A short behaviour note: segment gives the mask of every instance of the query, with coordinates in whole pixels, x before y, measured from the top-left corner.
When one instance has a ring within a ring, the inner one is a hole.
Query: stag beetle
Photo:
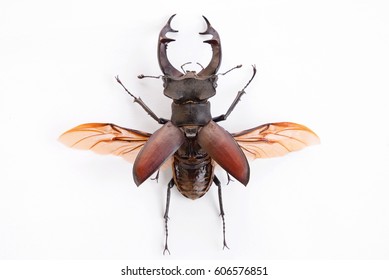
[[[134,96],[116,76],[117,81],[132,98],[162,127],[152,134],[107,123],[87,123],[71,129],[60,136],[60,141],[69,146],[82,149],[89,149],[99,153],[117,155],[133,163],[133,176],[136,186],[140,185],[153,174],[158,171],[164,163],[172,164],[173,178],[168,182],[165,215],[165,244],[163,253],[170,252],[168,248],[168,218],[171,190],[175,185],[181,194],[190,199],[201,198],[214,182],[218,189],[218,199],[223,228],[223,249],[228,248],[225,235],[225,220],[222,199],[221,182],[214,173],[215,165],[220,165],[227,173],[229,182],[229,174],[245,186],[249,183],[250,170],[247,158],[252,159],[280,156],[292,151],[298,150],[309,145],[319,143],[319,137],[307,127],[295,123],[285,122],[264,124],[232,135],[216,123],[226,120],[237,104],[256,74],[256,69],[253,65],[253,74],[245,86],[237,94],[235,98],[224,115],[212,117],[208,99],[216,94],[217,80],[219,75],[223,75],[242,65],[237,66],[224,73],[217,73],[220,66],[222,56],[220,38],[218,33],[211,25],[207,18],[203,17],[207,25],[206,30],[200,35],[212,35],[211,39],[203,41],[212,47],[212,57],[210,63],[198,73],[194,71],[179,71],[169,62],[166,51],[168,44],[175,40],[165,36],[169,32],[179,32],[171,28],[172,15],[160,32],[158,42],[158,60],[163,76],[151,76],[139,75],[138,78],[162,78],[165,96],[172,99],[172,114],[170,119],[159,118],[140,98]]]

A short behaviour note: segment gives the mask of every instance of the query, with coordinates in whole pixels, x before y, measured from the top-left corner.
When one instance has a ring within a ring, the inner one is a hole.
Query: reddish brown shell
[[[170,122],[167,122],[151,136],[138,155],[134,163],[133,172],[134,180],[137,186],[141,184],[155,172],[160,168],[162,164],[174,154],[183,143],[185,139],[183,132],[179,128],[175,126]]]
[[[248,183],[250,170],[247,160],[241,149],[233,138],[230,133],[229,133],[213,121],[211,121],[198,132],[198,142],[203,149],[225,170],[240,182],[245,185]]]

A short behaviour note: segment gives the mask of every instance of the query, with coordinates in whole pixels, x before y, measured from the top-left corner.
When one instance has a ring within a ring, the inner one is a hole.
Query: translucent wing
[[[250,129],[237,133],[233,133],[232,135],[242,149],[248,159],[267,158],[281,156],[285,155],[286,153],[299,150],[307,146],[320,143],[319,137],[311,130],[303,125],[287,122],[282,122],[278,123],[272,123],[266,124]]]
[[[136,130],[121,127],[113,124],[105,123],[88,123],[77,126],[62,134],[59,139],[62,143],[70,147],[80,149],[91,150],[100,154],[111,154],[123,157],[126,160],[133,163],[137,155],[151,135],[148,133]]]

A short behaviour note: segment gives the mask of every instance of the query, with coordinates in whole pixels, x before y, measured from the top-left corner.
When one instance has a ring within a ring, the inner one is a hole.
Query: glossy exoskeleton
[[[140,75],[139,78],[151,77],[163,79],[164,95],[172,99],[172,114],[170,120],[158,117],[141,99],[136,97],[128,91],[116,76],[117,81],[152,118],[163,126],[152,134],[122,127],[107,123],[89,123],[78,126],[64,133],[60,138],[63,143],[74,148],[90,149],[99,153],[118,155],[133,163],[133,176],[137,187],[153,174],[158,171],[165,162],[172,162],[173,177],[168,184],[165,216],[165,242],[164,253],[169,252],[167,243],[168,231],[167,226],[171,188],[175,185],[182,195],[191,199],[201,198],[209,189],[213,182],[218,188],[220,213],[223,225],[223,248],[226,247],[224,213],[221,194],[221,183],[214,173],[215,165],[219,165],[230,175],[244,185],[249,183],[250,169],[247,159],[263,158],[279,156],[319,142],[317,135],[307,127],[294,123],[286,122],[265,124],[237,133],[230,134],[216,123],[226,120],[237,104],[257,72],[253,65],[253,74],[249,81],[237,95],[225,114],[215,117],[211,115],[209,98],[216,94],[216,90],[218,75],[223,75],[230,71],[217,74],[221,61],[222,56],[220,39],[217,32],[204,16],[207,27],[200,35],[212,35],[211,39],[203,41],[211,45],[213,54],[210,63],[198,73],[194,71],[179,71],[168,60],[166,51],[168,43],[175,41],[165,35],[169,32],[178,32],[171,28],[172,15],[159,34],[158,45],[158,59],[163,75],[157,77]],[[242,66],[238,65],[230,70]]]

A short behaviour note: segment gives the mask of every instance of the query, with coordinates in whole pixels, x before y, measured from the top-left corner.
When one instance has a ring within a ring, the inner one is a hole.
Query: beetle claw
[[[170,256],[171,254],[166,244],[163,252],[163,255],[165,255],[166,253],[167,252]],[[227,248],[228,248],[228,247],[227,246]]]

